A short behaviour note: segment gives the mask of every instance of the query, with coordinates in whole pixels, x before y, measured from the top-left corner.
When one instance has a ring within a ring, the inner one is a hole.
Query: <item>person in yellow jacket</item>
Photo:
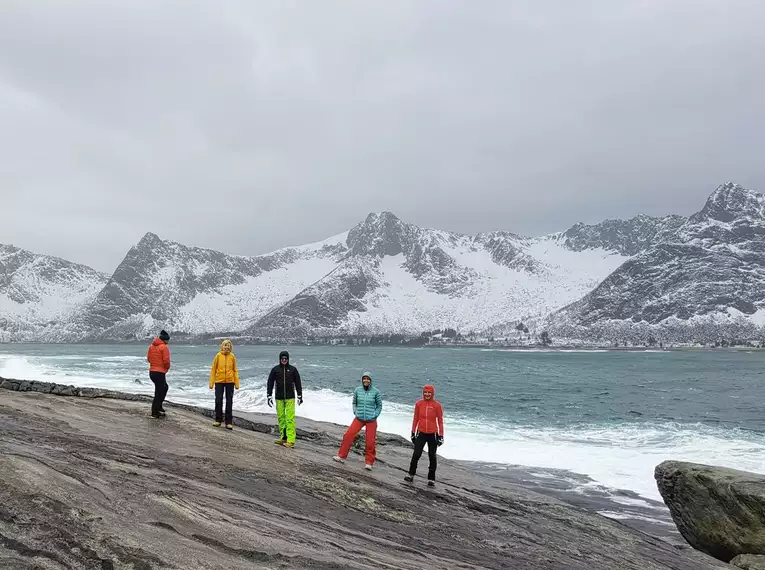
[[[226,397],[225,420],[225,428],[233,430],[232,415],[233,393],[234,389],[239,389],[239,375],[232,343],[228,338],[221,343],[221,350],[214,358],[210,375],[209,384],[210,389],[215,389],[215,419],[214,426],[219,427],[223,419],[223,402],[224,392]]]

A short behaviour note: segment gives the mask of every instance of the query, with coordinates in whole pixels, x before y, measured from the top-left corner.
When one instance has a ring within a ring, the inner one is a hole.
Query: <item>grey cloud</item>
[[[638,214],[691,213],[717,184],[731,179],[764,192],[765,82],[761,72],[765,38],[758,26],[765,18],[765,6],[761,2],[696,0],[656,1],[525,2],[483,1],[336,2],[136,0],[129,2],[6,1],[0,21],[0,178],[4,215],[0,240],[111,270],[144,232],[235,253],[252,254],[319,239],[349,228],[371,211],[390,210],[414,224],[468,232],[503,229],[531,235],[562,230],[576,222]]]

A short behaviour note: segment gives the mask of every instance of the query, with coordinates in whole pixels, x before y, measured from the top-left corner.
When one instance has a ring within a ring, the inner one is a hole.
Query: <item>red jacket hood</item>
[[[157,337],[153,340],[152,345],[157,346],[162,345],[160,344],[165,344],[162,340]]]
[[[423,388],[423,399],[424,397],[424,392],[427,390],[431,391],[433,401],[434,399],[435,401],[435,389],[433,385],[425,385]]]

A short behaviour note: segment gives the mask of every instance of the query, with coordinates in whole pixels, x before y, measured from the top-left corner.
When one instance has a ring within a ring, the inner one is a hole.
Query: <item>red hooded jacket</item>
[[[427,385],[423,387],[423,392],[428,389],[432,395],[431,399],[427,400],[423,398],[416,403],[414,411],[414,417],[411,432],[416,433],[432,434],[437,432],[439,436],[444,436],[443,412],[441,404],[435,400],[435,388],[431,385]]]

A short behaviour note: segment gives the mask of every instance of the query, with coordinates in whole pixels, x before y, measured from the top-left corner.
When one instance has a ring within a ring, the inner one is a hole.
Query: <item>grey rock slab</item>
[[[234,432],[213,427],[210,418],[191,407],[171,406],[165,419],[150,419],[147,403],[113,398],[68,398],[36,392],[7,391],[0,400],[0,535],[4,536],[0,557],[42,560],[51,567],[92,569],[105,567],[180,568],[355,568],[421,569],[492,568],[591,570],[699,570],[728,567],[690,548],[684,551],[611,520],[446,461],[439,467],[437,488],[429,489],[420,475],[409,485],[402,480],[412,450],[396,437],[381,440],[374,472],[365,472],[361,453],[353,453],[343,466],[332,462],[344,426],[299,420],[298,440],[294,450],[274,445],[273,435],[256,428],[273,428],[274,414],[236,414]]]

